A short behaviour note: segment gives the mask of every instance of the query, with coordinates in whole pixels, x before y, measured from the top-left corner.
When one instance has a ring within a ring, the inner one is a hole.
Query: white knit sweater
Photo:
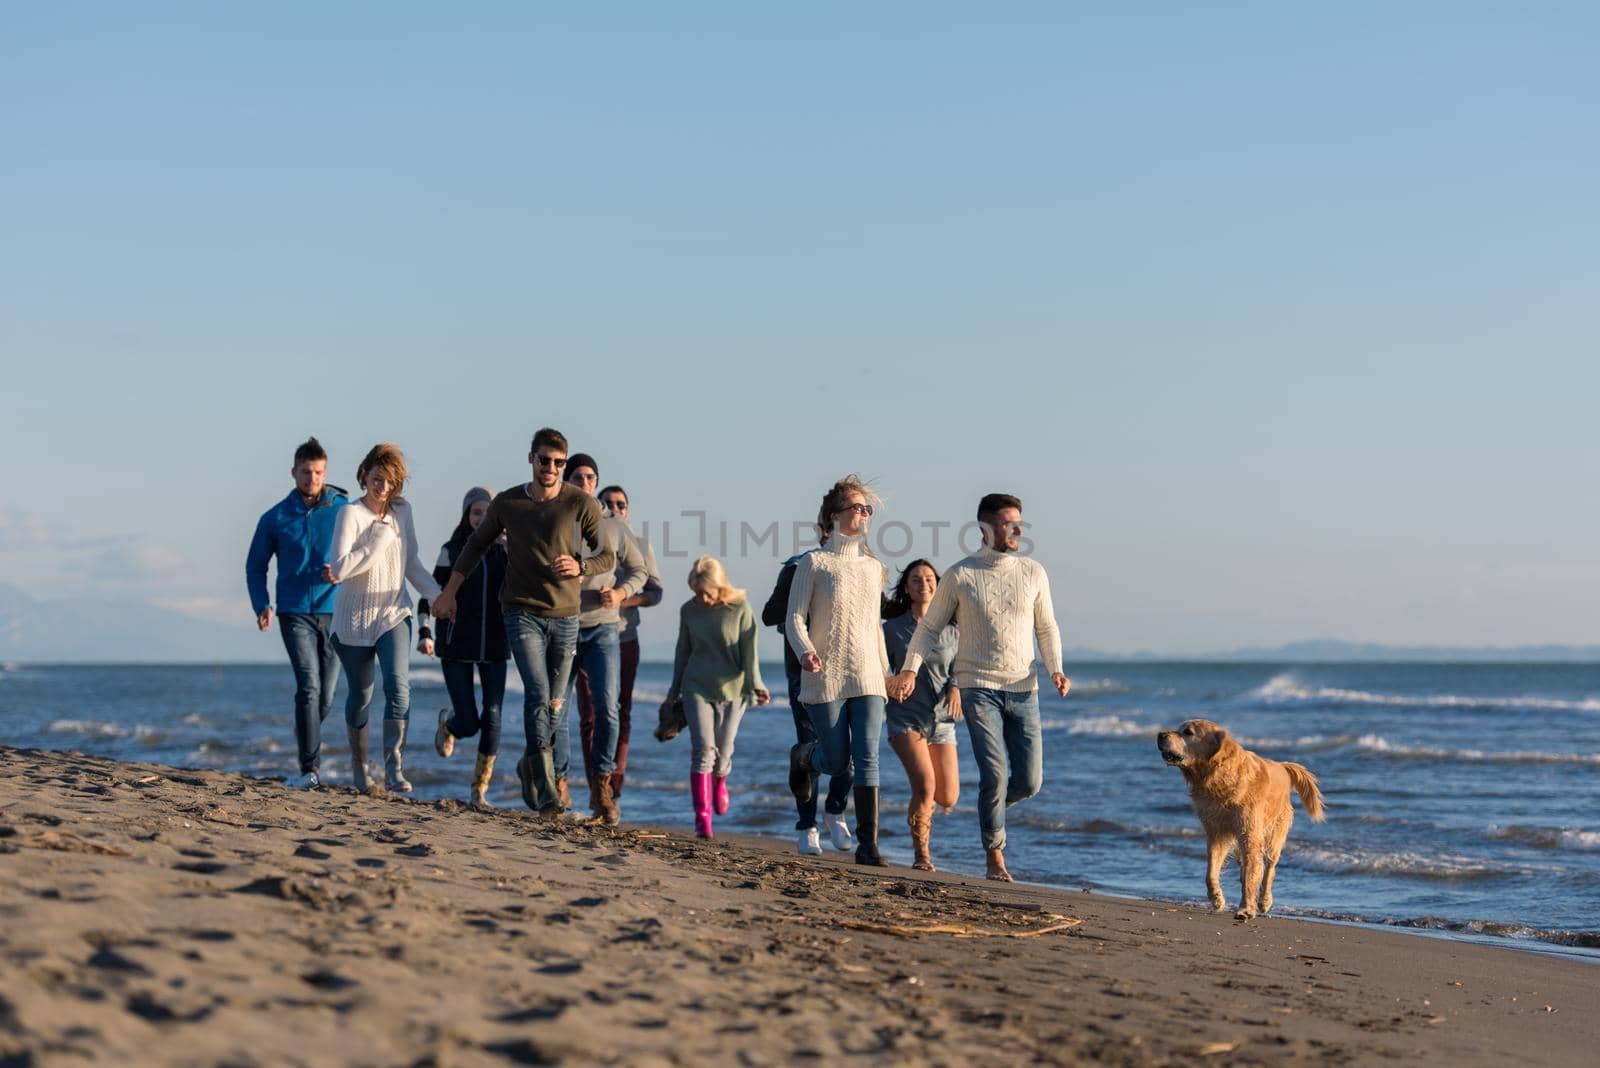
[[[338,584],[333,610],[332,633],[346,646],[372,646],[382,636],[411,615],[410,599],[404,590],[407,579],[422,597],[435,599],[441,589],[421,560],[409,505],[402,499],[396,499],[381,519],[359,499],[341,510],[336,518],[329,561]]]
[[[1048,578],[1042,566],[1036,560],[986,548],[952,566],[940,580],[934,597],[911,642],[901,670],[917,670],[953,617],[959,621],[959,644],[950,675],[956,685],[1027,693],[1038,687],[1032,647],[1036,639],[1046,668],[1052,674],[1062,671],[1061,637],[1055,621]]]
[[[815,652],[823,662],[821,672],[802,671],[799,700],[806,704],[827,703],[858,696],[886,696],[886,677],[890,671],[880,618],[885,576],[881,563],[863,551],[863,538],[846,538],[834,532],[824,547],[802,556],[796,566],[788,603],[787,638],[798,657]]]

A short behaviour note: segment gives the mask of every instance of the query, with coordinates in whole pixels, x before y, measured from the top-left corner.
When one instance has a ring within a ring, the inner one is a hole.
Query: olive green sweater
[[[615,566],[615,553],[601,536],[602,509],[595,499],[571,484],[564,484],[558,496],[548,502],[531,499],[524,484],[498,494],[492,501],[484,519],[464,546],[452,570],[469,577],[486,551],[503,533],[506,537],[507,569],[500,596],[503,611],[524,610],[545,618],[562,618],[580,615],[582,576],[565,578],[555,575],[550,565],[556,556],[564,554],[581,559],[585,575],[611,572]]]
[[[755,618],[747,600],[736,603],[707,606],[692,598],[682,606],[670,697],[697,696],[707,701],[751,701],[755,691],[766,689],[760,675]]]

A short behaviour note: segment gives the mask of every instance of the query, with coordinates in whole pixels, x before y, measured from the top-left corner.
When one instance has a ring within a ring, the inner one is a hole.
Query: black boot
[[[523,801],[527,807],[544,815],[558,815],[564,810],[557,791],[553,760],[553,751],[546,747],[530,747],[516,765]]]
[[[815,794],[816,778],[810,763],[811,754],[816,747],[816,742],[797,743],[790,749],[789,786],[797,801],[802,804],[810,802]]]
[[[879,787],[858,787],[854,788],[854,797],[857,831],[856,863],[871,866],[889,866],[879,853],[877,843],[879,816]]]

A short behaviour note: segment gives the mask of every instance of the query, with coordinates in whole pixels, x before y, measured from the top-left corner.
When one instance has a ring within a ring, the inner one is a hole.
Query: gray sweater
[[[615,557],[615,570],[606,569],[584,577],[581,585],[579,627],[590,627],[603,624],[621,624],[620,608],[605,608],[600,601],[600,590],[614,587],[622,592],[624,599],[640,592],[644,587],[649,575],[645,559],[624,523],[615,517],[607,516],[600,521],[601,548],[610,550]]]
[[[653,547],[627,527],[629,537],[644,555],[648,577],[639,593],[643,598],[642,604],[622,609],[620,638],[622,642],[639,642],[640,608],[658,606],[663,598],[664,588]]]

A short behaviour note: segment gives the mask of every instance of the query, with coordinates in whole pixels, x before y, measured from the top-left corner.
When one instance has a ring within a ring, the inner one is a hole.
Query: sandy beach
[[[782,1063],[844,1058],[881,1063],[1104,1063],[1121,1065],[1297,1063],[1586,1064],[1600,1038],[1600,969],[1582,961],[1381,931],[1276,918],[1242,924],[1194,909],[895,869],[862,870],[839,856],[798,859],[783,842],[721,836],[707,843],[662,830],[543,821],[522,810],[473,811],[455,802],[419,803],[334,789],[299,795],[272,781],[30,750],[0,749],[0,1064],[372,1064],[376,1065]]]

